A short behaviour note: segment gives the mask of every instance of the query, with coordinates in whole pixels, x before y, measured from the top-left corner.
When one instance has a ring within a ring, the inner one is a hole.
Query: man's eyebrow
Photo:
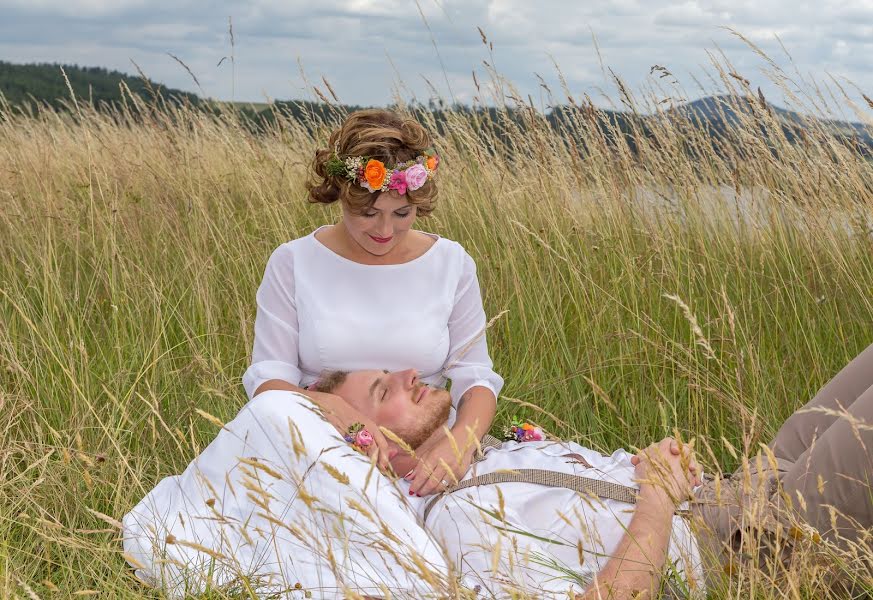
[[[381,383],[382,382],[382,378],[381,377],[377,377],[373,382],[369,388],[368,397],[372,399],[377,388]]]
[[[375,379],[371,385],[368,392],[368,397],[373,397],[376,390],[382,383],[382,377],[380,376]],[[388,374],[388,369],[384,370],[383,369],[383,373]]]

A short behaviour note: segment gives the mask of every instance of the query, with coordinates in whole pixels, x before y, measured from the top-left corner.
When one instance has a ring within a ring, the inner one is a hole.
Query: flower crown
[[[358,182],[360,186],[371,192],[395,190],[401,195],[406,194],[407,190],[414,191],[422,187],[428,179],[433,178],[440,161],[439,156],[431,149],[409,161],[399,163],[389,168],[381,161],[363,156],[351,156],[341,159],[336,151],[326,162],[325,166],[327,175],[345,178],[353,182]]]

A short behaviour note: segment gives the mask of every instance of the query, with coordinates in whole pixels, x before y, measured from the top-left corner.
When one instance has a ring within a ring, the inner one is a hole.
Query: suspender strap
[[[638,489],[612,482],[561,473],[553,471],[538,469],[520,469],[510,471],[498,471],[471,478],[460,482],[456,485],[448,487],[443,494],[447,495],[466,488],[484,485],[490,485],[502,483],[529,483],[552,487],[571,489],[587,495],[619,501],[635,505]],[[422,516],[425,523],[435,504],[444,495],[438,495],[430,499]],[[500,447],[500,442],[487,434],[480,443],[484,447]],[[476,458],[481,461],[481,456]]]
[[[480,445],[483,449],[490,448],[499,448],[502,446],[502,442],[489,434],[485,434],[480,441]],[[484,454],[482,456],[478,456],[475,462],[477,462],[483,458]]]

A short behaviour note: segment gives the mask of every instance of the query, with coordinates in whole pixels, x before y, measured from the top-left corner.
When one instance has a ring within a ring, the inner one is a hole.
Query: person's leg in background
[[[806,405],[799,409],[786,420],[769,445],[778,461],[792,463],[796,462],[803,453],[807,451],[816,435],[820,435],[837,420],[837,416],[808,409],[824,409],[835,410],[846,409],[873,385],[873,344],[871,344],[836,375]]]
[[[811,445],[795,462],[793,467],[781,477],[782,491],[800,518],[816,529],[822,537],[838,544],[857,541],[861,535],[860,530],[873,528],[873,384],[851,404],[841,410],[845,415],[835,417],[835,422],[815,438]]]
[[[702,555],[707,555],[710,568],[727,567],[735,561],[744,544],[756,544],[772,538],[773,514],[784,506],[783,495],[793,498],[791,506],[802,505],[797,496],[799,492],[806,502],[806,510],[800,516],[816,528],[823,537],[834,541],[838,532],[843,537],[842,544],[858,538],[857,525],[868,528],[873,527],[873,475],[873,457],[873,344],[845,367],[808,403],[788,418],[769,445],[777,464],[772,468],[770,459],[764,453],[751,459],[729,479],[709,482],[696,491],[697,502],[692,503],[692,511]],[[833,529],[829,505],[842,513]],[[849,420],[840,416],[844,411],[851,415]],[[823,484],[819,493],[819,474]],[[827,415],[821,409],[834,412]]]

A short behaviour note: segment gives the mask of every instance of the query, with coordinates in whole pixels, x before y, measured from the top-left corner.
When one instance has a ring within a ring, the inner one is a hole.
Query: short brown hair
[[[318,392],[327,393],[332,393],[337,388],[344,383],[349,373],[348,371],[328,371],[324,372],[314,384],[310,385],[307,389]]]
[[[359,213],[374,203],[381,192],[370,192],[358,184],[340,176],[329,176],[326,171],[326,163],[336,151],[341,158],[349,156],[365,156],[379,160],[389,166],[414,159],[432,146],[430,135],[416,120],[385,109],[369,109],[354,112],[346,118],[340,128],[331,133],[327,148],[317,150],[312,165],[312,173],[307,184],[310,202],[329,204],[341,199],[352,212]],[[433,179],[428,179],[422,187],[416,190],[407,190],[406,197],[411,205],[416,207],[418,216],[428,216],[433,210],[436,202],[437,188]]]

